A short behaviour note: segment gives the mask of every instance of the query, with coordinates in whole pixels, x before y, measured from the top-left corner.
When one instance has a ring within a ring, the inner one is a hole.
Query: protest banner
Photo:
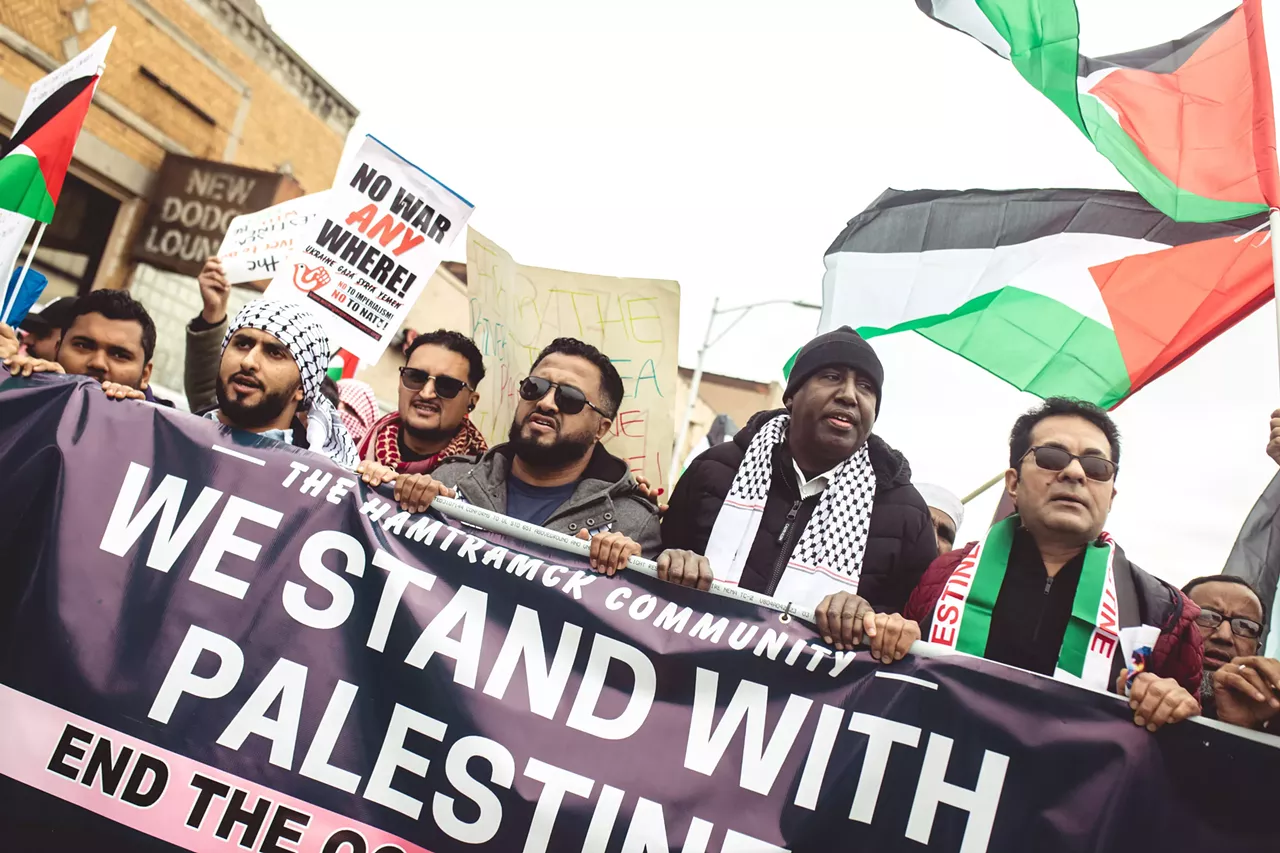
[[[286,201],[259,211],[238,216],[232,220],[216,253],[229,283],[235,284],[272,278],[298,247],[299,241],[308,227],[313,225],[328,199],[328,190]]]
[[[465,226],[474,206],[372,136],[367,136],[353,160],[340,176],[316,219],[306,227],[298,248],[268,286],[266,297],[308,304],[325,327],[333,345],[347,350],[365,363],[375,363],[392,339],[457,233]]]
[[[670,487],[665,481],[674,434],[674,401],[677,383],[680,284],[674,281],[612,277],[525,266],[516,262],[508,253],[474,229],[468,229],[467,282],[471,325],[470,334],[484,357],[486,376],[478,405],[471,417],[491,445],[506,440],[519,399],[517,390],[541,349],[559,336],[569,336],[592,344],[610,358],[623,380],[624,399],[605,442],[607,449],[656,486]]]
[[[13,850],[230,850],[383,853],[418,851],[804,851],[840,848],[949,853],[1052,851],[1217,850],[1250,853],[1280,850],[1280,828],[1267,819],[1280,769],[1279,738],[1191,721],[1148,733],[1121,699],[962,655],[909,657],[885,667],[862,652],[833,652],[797,619],[753,603],[666,584],[633,570],[612,579],[590,573],[581,553],[520,540],[530,526],[511,522],[503,534],[432,515],[409,515],[317,454],[146,403],[110,401],[88,378],[44,375],[0,384],[0,477],[0,550],[0,839]]]
[[[169,154],[165,158],[133,252],[135,258],[159,268],[190,276],[197,276],[208,257],[215,254],[233,220],[244,213],[262,210],[276,200],[283,176],[277,173],[251,169],[220,162]]]

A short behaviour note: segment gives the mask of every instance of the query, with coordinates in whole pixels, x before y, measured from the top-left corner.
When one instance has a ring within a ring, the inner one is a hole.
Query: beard
[[[580,460],[590,452],[595,442],[593,434],[566,435],[558,431],[552,444],[546,445],[539,443],[537,439],[524,437],[521,422],[514,419],[509,432],[508,441],[523,462],[533,468],[549,469],[562,467]]]
[[[271,392],[264,390],[262,399],[254,405],[247,405],[240,401],[231,399],[228,394],[226,384],[220,375],[216,384],[216,395],[219,409],[239,428],[251,430],[265,427],[280,417],[287,407],[297,388],[297,384],[280,392]]]
[[[401,418],[400,427],[404,434],[419,442],[426,444],[450,440],[458,432],[460,427],[456,427],[452,429],[442,428],[427,428],[414,426],[408,423],[405,419]]]

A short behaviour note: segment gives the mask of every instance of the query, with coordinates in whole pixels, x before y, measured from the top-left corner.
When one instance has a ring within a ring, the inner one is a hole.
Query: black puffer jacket
[[[936,557],[936,538],[926,503],[910,482],[911,470],[904,456],[873,434],[867,441],[877,481],[869,532],[858,591],[878,612],[900,612],[931,561]],[[685,549],[704,554],[717,516],[752,439],[765,423],[786,410],[759,412],[730,440],[700,453],[678,481],[662,522],[663,547]],[[771,594],[778,581],[774,576],[782,548],[780,540],[788,513],[800,494],[789,450],[784,442],[774,449],[772,487],[740,583],[743,588]],[[821,497],[815,495],[801,504],[789,540],[793,549]],[[817,601],[803,604],[816,607]]]

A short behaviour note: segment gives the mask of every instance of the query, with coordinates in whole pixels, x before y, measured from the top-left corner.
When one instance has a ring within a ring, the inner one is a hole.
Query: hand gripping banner
[[[958,654],[931,656],[931,646],[889,667],[871,662],[867,653],[834,653],[799,619],[760,603],[676,587],[647,576],[641,564],[613,579],[591,574],[581,553],[516,523],[407,514],[319,456],[145,403],[111,401],[83,377],[37,377],[0,388],[0,850],[175,850],[352,853],[490,851],[630,853],[860,849],[970,853],[986,851],[1278,850],[1280,831],[1270,818],[1280,767],[1275,738],[1197,721],[1145,732],[1119,699]]]

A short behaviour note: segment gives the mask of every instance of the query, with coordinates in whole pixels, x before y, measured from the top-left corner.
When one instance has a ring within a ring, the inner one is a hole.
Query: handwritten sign
[[[308,228],[314,224],[328,200],[328,191],[322,191],[281,203],[257,212],[242,215],[232,219],[217,253],[229,283],[234,284],[272,278],[299,246]]]
[[[305,227],[298,246],[267,287],[266,297],[307,304],[325,326],[333,346],[344,348],[365,363],[376,362],[395,334],[457,233],[464,227],[474,207],[469,202],[371,136],[366,136],[353,161],[335,184],[314,220]]]
[[[518,400],[517,388],[543,347],[559,336],[573,337],[596,346],[611,359],[623,380],[625,396],[605,443],[610,452],[628,462],[634,473],[643,473],[652,484],[666,486],[664,480],[673,443],[679,312],[679,284],[673,281],[611,277],[524,266],[516,263],[508,253],[473,229],[468,229],[467,274],[471,335],[485,357],[486,377],[480,388],[481,399],[471,417],[491,445],[506,440]]]

